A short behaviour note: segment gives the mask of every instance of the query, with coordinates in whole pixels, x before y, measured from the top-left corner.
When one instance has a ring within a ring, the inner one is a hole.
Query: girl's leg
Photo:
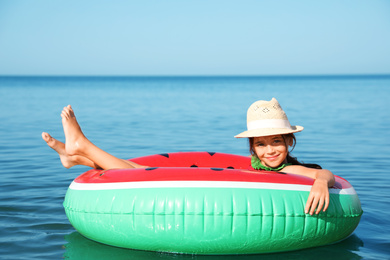
[[[65,150],[65,144],[62,142],[52,137],[47,133],[43,132],[42,135],[43,140],[45,140],[49,147],[50,147],[58,153],[60,157],[60,159],[62,163],[65,168],[70,168],[77,165],[83,165],[91,167],[97,169],[101,169],[101,167],[96,164],[95,165],[92,161],[85,157],[76,155],[72,156],[68,155]],[[135,165],[134,164],[133,162],[126,160],[121,159],[126,163],[129,164],[129,168],[130,168]]]
[[[72,108],[69,104],[68,106],[63,109],[61,116],[66,140],[65,145],[65,151],[68,156],[81,156],[86,158],[91,161],[96,165],[98,165],[103,169],[139,168],[145,168],[146,166],[139,165],[130,161],[123,160],[116,157],[102,150],[95,145],[86,138],[81,129],[77,121]]]

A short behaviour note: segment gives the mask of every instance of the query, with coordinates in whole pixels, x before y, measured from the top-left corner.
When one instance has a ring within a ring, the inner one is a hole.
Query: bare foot
[[[72,107],[69,105],[64,108],[61,114],[63,127],[66,139],[65,146],[66,153],[69,155],[83,155],[86,145],[89,141],[84,135],[77,121]]]
[[[56,151],[59,155],[62,165],[66,168],[70,168],[73,166],[78,165],[80,164],[78,156],[70,156],[66,154],[65,145],[65,144],[59,141],[52,137],[47,133],[43,132],[42,135],[43,140],[47,143],[49,147]]]

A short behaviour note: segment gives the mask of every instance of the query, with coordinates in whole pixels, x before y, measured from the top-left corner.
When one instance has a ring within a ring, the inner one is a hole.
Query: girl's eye
[[[264,146],[264,144],[262,143],[257,143],[257,146]]]

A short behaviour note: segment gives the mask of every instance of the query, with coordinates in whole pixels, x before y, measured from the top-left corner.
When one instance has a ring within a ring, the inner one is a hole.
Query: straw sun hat
[[[291,126],[288,119],[286,114],[283,110],[278,102],[274,97],[271,101],[262,101],[264,100],[257,101],[250,106],[247,112],[247,130],[235,136],[236,138],[253,137],[266,136],[299,132],[303,130],[303,126]]]

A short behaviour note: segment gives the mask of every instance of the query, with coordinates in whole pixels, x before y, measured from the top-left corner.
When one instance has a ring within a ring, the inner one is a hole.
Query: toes
[[[66,112],[63,110],[61,114],[61,117],[64,119],[68,118],[67,117]]]
[[[64,119],[68,119],[69,117],[69,112],[67,108],[65,107],[62,112],[61,115],[62,118]]]
[[[67,108],[69,109],[69,116],[71,117],[75,117],[74,111],[72,107],[71,108],[71,104],[70,106],[69,104]]]
[[[42,132],[42,137],[44,141],[49,142],[51,140],[51,136],[47,133],[46,132]]]
[[[64,107],[62,111],[61,116],[64,119],[69,119],[70,117],[74,117],[74,113],[72,108],[69,104],[68,106]]]

